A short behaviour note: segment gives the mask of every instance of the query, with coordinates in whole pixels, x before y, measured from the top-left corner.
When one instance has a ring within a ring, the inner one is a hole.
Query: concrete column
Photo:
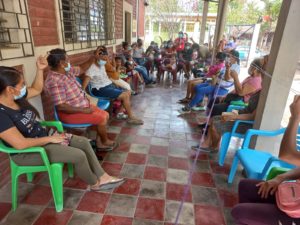
[[[186,32],[187,24],[186,20],[185,19],[183,26],[183,32],[185,33]]]
[[[293,80],[300,53],[300,25],[299,27],[300,16],[299,12],[300,8],[300,0],[285,0],[282,5],[275,33],[269,58],[269,62],[266,69],[267,73],[272,74],[271,77],[265,75],[263,82],[263,86],[257,110],[254,128],[257,129],[263,129],[272,130],[280,128],[280,123],[282,119],[285,107]],[[265,139],[259,138],[256,143],[256,148],[270,151],[274,150],[274,142]]]
[[[216,49],[219,42],[220,41],[224,31],[227,11],[229,0],[219,0],[218,11],[216,24],[214,36],[213,53],[212,58],[212,62],[214,62],[215,55],[216,53]]]
[[[251,44],[249,53],[247,62],[246,66],[248,66],[249,60],[255,59],[254,58],[254,57],[257,46],[259,35],[261,24],[257,24],[254,26],[254,30],[253,32]],[[229,33],[231,33],[230,31]]]
[[[161,34],[161,22],[159,22],[158,33],[159,37]]]
[[[149,17],[149,32],[150,40],[153,40],[154,36],[153,38],[153,26],[152,19],[153,18]]]
[[[210,2],[205,0],[204,2],[203,9],[202,17],[201,22],[200,38],[199,44],[204,44],[205,36],[206,26],[207,18],[209,3]]]

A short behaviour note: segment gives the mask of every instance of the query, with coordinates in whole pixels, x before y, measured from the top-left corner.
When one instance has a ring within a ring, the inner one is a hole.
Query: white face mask
[[[67,72],[69,72],[71,68],[71,66],[69,62],[67,67],[64,67],[64,70]]]
[[[25,85],[24,85],[20,91],[20,94],[18,96],[14,96],[14,99],[17,100],[23,98],[25,96],[27,89]]]

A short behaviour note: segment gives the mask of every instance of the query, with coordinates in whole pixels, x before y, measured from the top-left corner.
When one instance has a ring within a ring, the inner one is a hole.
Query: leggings
[[[275,196],[269,196],[265,199],[263,199],[257,194],[258,190],[256,186],[257,183],[262,182],[259,180],[245,179],[240,181],[239,186],[239,203],[234,207],[232,211],[232,215],[238,225],[296,225],[300,224],[300,218],[292,218],[277,208]]]
[[[58,144],[48,144],[43,146],[47,153],[50,163],[72,163],[79,178],[80,178],[88,184],[93,186],[97,181],[105,172],[100,165],[94,152],[87,138],[73,135],[71,140],[69,146]],[[19,165],[24,166],[29,165],[33,166],[37,166],[44,165],[39,153],[29,153],[27,154],[18,154],[11,156],[14,162]]]

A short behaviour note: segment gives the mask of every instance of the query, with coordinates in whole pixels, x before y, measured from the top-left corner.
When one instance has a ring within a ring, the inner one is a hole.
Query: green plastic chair
[[[269,180],[274,178],[279,175],[289,171],[292,169],[289,168],[277,167],[273,167],[269,172],[267,176],[266,180]]]
[[[9,154],[16,154],[39,153],[44,163],[44,166],[18,166],[10,157],[10,162],[12,185],[12,208],[14,212],[17,208],[18,186],[18,177],[22,174],[26,174],[28,182],[32,182],[35,172],[48,172],[50,184],[52,191],[55,207],[57,212],[61,212],[63,209],[63,172],[62,174],[64,163],[50,163],[45,150],[41,147],[33,147],[21,150],[17,150],[13,148],[6,146],[0,139],[0,151]],[[55,127],[59,133],[64,132],[61,122],[57,121],[43,121],[39,123],[46,127]],[[73,165],[68,163],[68,171],[69,177],[73,177],[74,175]]]

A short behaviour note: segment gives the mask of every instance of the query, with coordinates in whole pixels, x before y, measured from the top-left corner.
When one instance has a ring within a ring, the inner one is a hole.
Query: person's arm
[[[298,166],[300,166],[300,152],[297,151],[297,147],[296,138],[298,132],[298,128],[300,120],[300,96],[295,96],[293,103],[290,105],[290,109],[291,115],[288,125],[282,139],[279,152],[279,157],[284,160],[294,164]]]
[[[85,74],[84,74],[82,78],[82,89],[85,90],[86,90],[87,87],[91,79],[91,77]]]
[[[239,80],[238,75],[235,71],[232,71],[231,74],[230,74],[234,81],[234,85],[236,94],[238,94],[240,96],[244,96],[248,94],[252,93],[256,91],[256,88],[251,85],[246,83],[244,86],[243,86]]]
[[[49,66],[45,57],[39,56],[36,63],[36,74],[35,79],[32,84],[31,87],[27,87],[27,99],[34,97],[38,95],[42,92],[44,84],[44,77],[43,79],[44,70]]]
[[[0,133],[0,139],[3,140],[14,148],[18,150],[20,150],[32,147],[43,146],[49,143],[60,143],[64,141],[65,137],[62,135],[49,136],[45,137],[37,138],[26,138],[20,133],[18,129],[14,126]]]
[[[224,78],[224,80],[229,81],[231,78],[231,72],[232,72],[230,68],[231,64],[230,66],[230,63],[227,63],[225,64],[226,68]]]
[[[253,120],[255,119],[256,111],[255,109],[252,113],[244,114],[239,114],[233,113],[233,112],[229,114],[228,112],[226,115],[222,115],[222,119],[223,121],[227,121],[244,120]]]

